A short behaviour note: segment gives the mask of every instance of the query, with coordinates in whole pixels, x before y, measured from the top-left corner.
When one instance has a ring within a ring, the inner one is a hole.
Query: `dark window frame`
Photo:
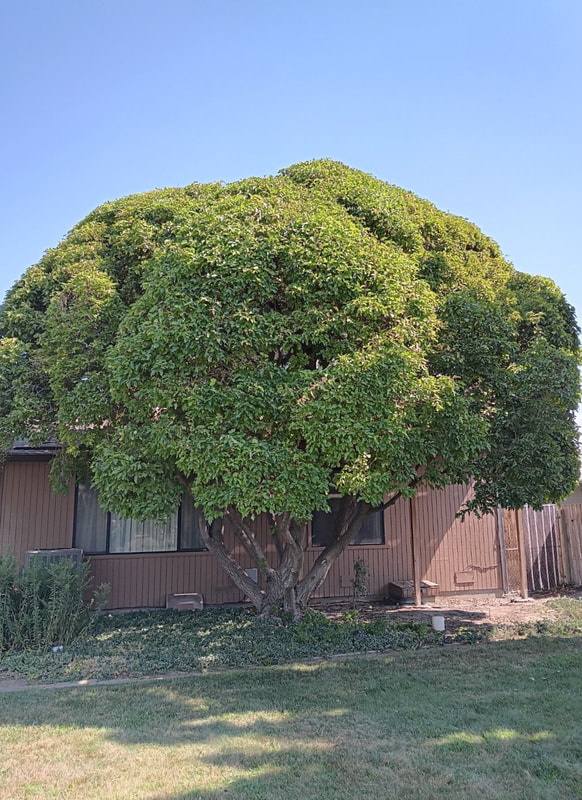
[[[101,556],[105,555],[110,556],[146,555],[160,555],[176,553],[185,553],[208,552],[207,546],[195,547],[182,547],[183,532],[182,527],[182,503],[180,503],[177,512],[177,545],[176,549],[166,550],[136,550],[121,552],[110,552],[111,526],[111,522],[112,512],[103,510],[103,512],[106,516],[106,528],[105,543],[106,549],[97,551],[83,550],[88,556]],[[77,528],[78,516],[79,494],[79,484],[75,484],[75,494],[73,524],[73,547],[79,546],[77,542],[78,538]]]
[[[386,536],[384,512],[380,507],[378,510],[371,515],[370,518],[375,514],[380,514],[381,534],[381,541],[361,543],[359,542],[350,542],[348,547],[376,547],[385,546],[386,542]],[[309,542],[311,547],[323,551],[329,544],[319,544],[314,541],[314,525],[315,513],[326,514],[333,517],[333,511],[328,512],[314,512],[309,524]],[[338,499],[342,496],[338,494],[332,494],[328,496],[328,501]],[[360,536],[359,532],[356,536]]]

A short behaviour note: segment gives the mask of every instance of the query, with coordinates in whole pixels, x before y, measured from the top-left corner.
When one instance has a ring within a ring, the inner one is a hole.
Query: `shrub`
[[[13,556],[0,556],[0,653],[10,650],[31,649],[42,650],[56,644],[67,645],[89,621],[92,609],[103,606],[106,595],[106,587],[101,586],[89,601],[85,600],[90,584],[89,565],[85,563],[79,569],[69,560],[46,564],[40,557],[33,558],[25,567],[20,567]]]

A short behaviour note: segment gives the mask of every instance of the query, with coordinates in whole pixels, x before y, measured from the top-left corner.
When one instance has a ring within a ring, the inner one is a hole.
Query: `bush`
[[[106,593],[106,588],[101,586],[89,603],[85,599],[90,582],[89,565],[85,563],[78,569],[69,559],[54,563],[46,563],[39,557],[34,558],[24,567],[20,568],[14,556],[0,556],[0,653],[10,650],[33,649],[42,650],[56,644],[67,645],[89,621],[91,609],[102,606]]]

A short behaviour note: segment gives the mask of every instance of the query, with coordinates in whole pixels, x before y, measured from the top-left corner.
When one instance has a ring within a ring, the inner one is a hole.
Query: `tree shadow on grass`
[[[185,760],[176,762],[179,792],[152,791],[138,796],[154,800],[212,800],[217,797],[256,798],[353,798],[463,798],[478,791],[484,798],[577,798],[582,780],[582,692],[578,678],[582,671],[582,638],[541,637],[469,647],[441,648],[314,665],[237,671],[153,684],[28,693],[9,698],[0,713],[2,724],[106,729],[106,738],[127,752],[128,762],[144,746],[157,745],[168,758],[183,749]],[[191,777],[194,757],[200,777]]]

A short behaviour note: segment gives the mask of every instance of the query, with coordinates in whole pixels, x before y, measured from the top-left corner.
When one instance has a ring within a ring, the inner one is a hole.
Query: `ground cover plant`
[[[308,611],[298,624],[290,619],[263,619],[247,608],[227,609],[217,608],[195,613],[164,611],[136,612],[125,614],[103,614],[68,647],[57,653],[24,651],[8,654],[0,661],[0,675],[23,677],[29,680],[70,680],[152,675],[178,671],[190,672],[233,667],[282,664],[308,658],[320,658],[338,654],[393,649],[414,649],[441,641],[425,622],[391,622],[381,617],[368,621],[360,621],[357,611],[348,611],[342,619],[331,621],[322,612]]]
[[[19,436],[38,444],[57,438],[63,447],[51,465],[54,485],[67,486],[71,477],[94,484],[103,506],[127,518],[161,520],[174,513],[185,492],[199,507],[195,531],[244,595],[265,615],[282,609],[299,618],[335,561],[374,512],[426,488],[475,481],[471,507],[480,512],[558,501],[577,486],[579,467],[574,410],[579,399],[578,332],[573,309],[552,281],[517,272],[490,238],[465,219],[444,213],[425,200],[337,162],[322,160],[294,165],[271,177],[164,190],[129,197],[98,207],[14,285],[0,309],[0,445],[7,450]],[[330,494],[335,495],[337,516],[331,537],[309,570],[305,569],[306,525],[315,510],[327,511]],[[277,558],[269,560],[251,522],[262,513],[269,514]],[[263,579],[254,582],[233,554],[236,536]]]
[[[18,692],[0,698],[0,798],[19,800],[32,797],[95,800],[216,800],[229,797],[238,800],[353,800],[356,796],[372,800],[463,800],[474,795],[488,800],[579,800],[582,783],[582,637],[544,636],[469,646],[398,652],[366,659],[231,671],[159,683]]]
[[[347,654],[446,647],[457,644],[472,644],[529,637],[573,637],[582,635],[582,601],[575,599],[557,599],[548,602],[558,618],[500,624],[449,624],[445,636],[432,631],[428,620],[399,620],[393,616],[378,614],[369,618],[355,610],[347,610],[341,617],[331,619],[322,612],[309,610],[298,624],[289,617],[279,620],[262,618],[248,608],[210,608],[194,613],[161,610],[99,615],[70,645],[57,653],[26,650],[5,654],[0,661],[0,677],[13,677],[42,682],[151,676],[175,672],[195,672],[237,667],[273,665]]]

